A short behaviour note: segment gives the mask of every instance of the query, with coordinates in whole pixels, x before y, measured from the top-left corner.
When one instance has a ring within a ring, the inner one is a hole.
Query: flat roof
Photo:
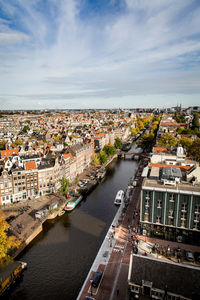
[[[187,297],[192,299],[197,296],[200,297],[200,268],[195,267],[182,264],[157,259],[143,256],[136,255],[132,254],[132,258],[130,261],[130,267],[129,271],[130,277],[129,276],[130,283],[134,283],[142,286],[142,280],[152,282],[152,288],[157,288],[165,291],[167,285],[167,291],[173,293]]]
[[[200,184],[194,185],[193,185],[189,183],[184,183],[182,182],[178,183],[177,182],[175,186],[165,185],[159,180],[148,179],[144,179],[142,186],[142,188],[148,188],[152,189],[156,188],[162,190],[160,189],[164,190],[168,189],[172,190],[176,190],[177,192],[181,190],[181,191],[185,191],[187,193],[192,192],[196,192],[200,194]]]

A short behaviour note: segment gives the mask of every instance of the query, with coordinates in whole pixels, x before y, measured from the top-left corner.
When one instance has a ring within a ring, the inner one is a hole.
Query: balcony
[[[186,221],[186,217],[184,215],[182,218],[181,216],[181,221]]]
[[[169,201],[173,203],[174,203],[174,199],[172,198],[170,198]]]
[[[187,212],[186,208],[182,208],[181,211],[181,212],[186,213]]]
[[[173,215],[169,215],[168,218],[170,219],[174,219],[174,216]]]

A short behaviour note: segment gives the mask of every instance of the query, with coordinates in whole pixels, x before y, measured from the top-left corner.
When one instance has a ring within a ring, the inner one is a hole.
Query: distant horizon
[[[83,109],[115,109],[119,107],[156,107],[163,108],[175,106],[181,103],[182,107],[196,106],[200,101],[200,69],[199,65],[200,49],[200,0],[170,0],[166,1],[150,0],[59,0],[35,0],[8,1],[0,0],[0,108],[4,110],[30,110],[35,108],[42,109],[72,109],[76,107]]]

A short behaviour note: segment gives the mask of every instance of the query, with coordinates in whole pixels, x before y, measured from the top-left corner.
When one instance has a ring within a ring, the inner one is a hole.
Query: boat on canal
[[[131,148],[131,143],[127,143],[123,145],[121,150],[124,151],[129,151]]]
[[[14,284],[24,270],[27,266],[27,263],[19,261],[14,261],[5,266],[0,268],[0,296],[4,294],[9,288],[12,284]]]
[[[124,197],[124,191],[123,190],[119,190],[116,195],[114,202],[115,205],[121,205],[122,201],[123,203]]]
[[[64,210],[67,211],[71,211],[80,203],[83,198],[83,196],[81,195],[76,198],[72,200],[71,200],[65,205]]]

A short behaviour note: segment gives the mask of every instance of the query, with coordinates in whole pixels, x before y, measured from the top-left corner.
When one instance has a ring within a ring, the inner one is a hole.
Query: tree
[[[140,130],[144,129],[144,125],[142,121],[140,119],[137,123],[137,126],[139,129]]]
[[[65,178],[67,177],[63,176],[61,180],[60,178],[60,183],[61,185],[58,191],[59,193],[60,194],[64,194],[62,193],[68,194],[69,192],[69,180]]]
[[[93,153],[91,158],[92,160],[92,165],[96,167],[97,166],[100,164],[99,158],[98,158],[97,154],[95,154]]]
[[[104,153],[105,152],[108,157],[111,156],[112,156],[117,153],[116,152],[116,151],[114,146],[110,144],[107,144],[109,145],[105,145],[103,148]]]
[[[6,141],[2,140],[4,141],[0,141],[0,150],[5,150],[5,147]]]
[[[9,253],[9,250],[11,250],[20,246],[21,242],[20,240],[17,240],[15,236],[8,236],[7,233],[9,226],[4,217],[4,215],[2,211],[0,211],[0,265],[6,262],[11,259],[8,253]]]
[[[122,145],[122,140],[117,136],[115,139],[114,146],[116,149],[121,149]]]
[[[188,154],[193,157],[196,161],[200,162],[200,138],[197,138],[192,144],[189,148],[188,150]]]
[[[99,160],[102,166],[105,162],[106,162],[108,158],[107,157],[106,153],[103,151],[101,151],[98,155]]]
[[[192,127],[193,131],[195,128],[199,128],[199,118],[197,113],[193,113]]]
[[[62,137],[61,135],[57,135],[54,140],[56,142],[60,141]]]
[[[172,135],[174,134],[168,133],[164,133],[161,137],[158,143],[161,146],[169,147],[171,146],[175,147],[177,144],[177,139]]]
[[[141,140],[139,141],[138,146],[143,149],[146,149],[151,146],[154,138],[154,134],[152,133],[148,134],[145,134],[143,135]]]
[[[192,139],[186,137],[182,137],[179,141],[179,144],[183,145],[181,146],[183,147],[187,150],[190,148],[193,142]]]

